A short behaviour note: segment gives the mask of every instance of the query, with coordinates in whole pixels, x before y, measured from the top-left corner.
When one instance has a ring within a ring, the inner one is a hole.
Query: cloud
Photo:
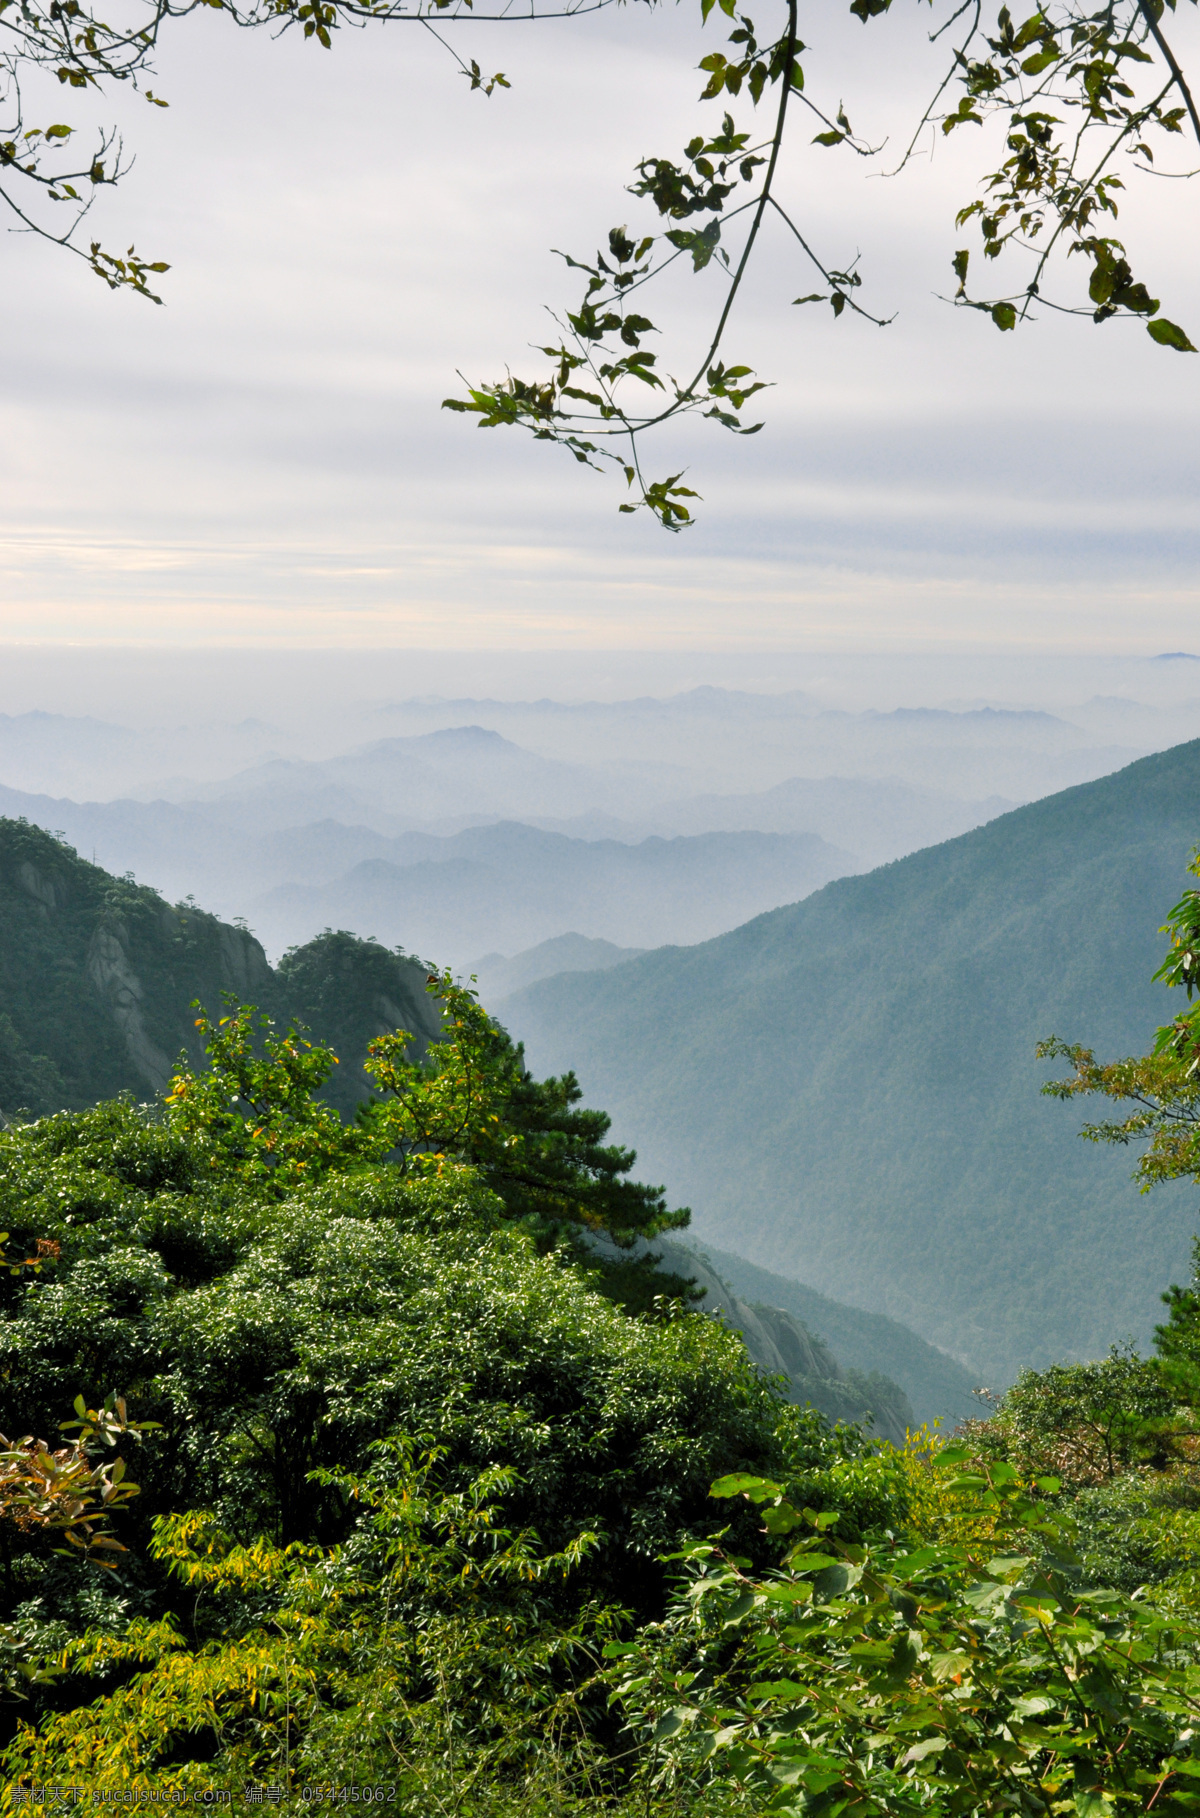
[[[419,28],[342,34],[334,51],[237,33],[208,9],[174,29],[157,87],[173,105],[128,119],[139,166],[96,217],[105,242],[171,258],[165,309],[104,293],[88,274],[26,238],[9,242],[9,363],[0,449],[0,638],[383,643],[830,644],[945,642],[1115,647],[1123,640],[1187,646],[1196,608],[1195,406],[1200,364],[1155,348],[1137,326],[1044,322],[1014,337],[938,301],[956,236],[951,213],[985,156],[978,137],[888,183],[818,149],[790,152],[786,183],[808,233],[841,262],[861,250],[872,302],[899,315],[886,332],[789,304],[810,279],[783,233],[769,235],[729,346],[778,385],[764,396],[765,431],[746,443],[703,424],[671,430],[652,459],[656,473],[684,466],[704,497],[698,528],[679,539],[616,513],[619,491],[552,451],[440,412],[460,366],[474,379],[539,365],[527,344],[547,332],[543,304],[571,302],[575,287],[550,246],[588,253],[610,225],[638,210],[621,187],[639,154],[674,148],[693,127],[701,40],[691,13],[631,7],[559,24],[470,27],[469,54],[510,74],[514,87],[485,101]],[[928,67],[922,27],[907,16],[820,24],[830,92],[896,145]],[[1197,248],[1171,229],[1180,186],[1163,185],[1140,204],[1149,260],[1186,313],[1197,292]],[[720,278],[674,284],[666,299],[688,360],[703,343]]]

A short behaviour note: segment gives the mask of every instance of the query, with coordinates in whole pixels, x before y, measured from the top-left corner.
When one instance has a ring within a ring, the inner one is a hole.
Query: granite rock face
[[[765,1374],[786,1379],[788,1398],[799,1405],[810,1404],[832,1421],[867,1422],[873,1435],[902,1445],[907,1429],[916,1425],[913,1409],[902,1387],[876,1369],[865,1371],[841,1363],[830,1349],[799,1317],[783,1308],[739,1298],[704,1256],[682,1243],[658,1238],[652,1245],[639,1245],[661,1258],[662,1269],[689,1279],[705,1291],[698,1310],[723,1321],[740,1333],[752,1359]]]

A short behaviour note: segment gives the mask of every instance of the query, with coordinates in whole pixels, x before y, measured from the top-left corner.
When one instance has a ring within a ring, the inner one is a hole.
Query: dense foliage
[[[602,1268],[570,1239],[605,1220],[613,1237],[676,1221],[657,1191],[626,1182],[633,1156],[603,1144],[607,1120],[588,1112],[575,1119],[568,1083],[530,1081],[517,1054],[468,993],[436,980],[445,1036],[418,1062],[402,1032],[379,1041],[373,1057],[381,1091],[347,1124],[318,1093],[334,1058],[292,1030],[279,1034],[240,1006],[216,1024],[201,1016],[210,1061],[181,1069],[160,1109],[116,1099],[83,1113],[60,1113],[0,1134],[0,1215],[7,1219],[14,1262],[0,1275],[0,1427],[23,1436],[10,1457],[10,1506],[21,1519],[0,1523],[2,1603],[19,1672],[50,1726],[12,1764],[86,1763],[92,1731],[107,1774],[139,1783],[179,1766],[183,1754],[224,1775],[277,1772],[268,1683],[320,1687],[318,1700],[388,1666],[389,1696],[422,1710],[431,1696],[427,1681],[451,1671],[445,1624],[467,1623],[457,1668],[484,1706],[538,1689],[582,1698],[586,1663],[622,1624],[662,1613],[667,1571],[661,1558],[688,1535],[712,1526],[707,1486],[723,1470],[782,1468],[790,1460],[811,1475],[818,1496],[824,1475],[860,1442],[789,1406],[751,1364],[736,1335],[670,1297],[673,1279],[642,1268],[645,1316],[615,1306]],[[105,1578],[58,1551],[54,1532],[66,1526],[45,1497],[27,1520],[13,1500],[21,1483],[51,1469],[114,1516],[90,1543],[90,1505],[76,1509],[73,1536],[94,1553],[111,1539],[128,1551]],[[330,1715],[285,1720],[298,1771],[314,1772],[337,1755]],[[406,1566],[402,1594],[392,1580],[388,1537],[396,1524],[446,1551],[442,1565],[421,1541],[420,1595]],[[139,1495],[130,1503],[128,1422],[90,1413],[118,1385],[133,1412]],[[90,1447],[55,1448],[48,1437],[82,1396]],[[493,1634],[496,1685],[480,1686],[480,1636]],[[595,1694],[587,1749],[599,1748],[611,1724]],[[458,1603],[465,1565],[479,1555],[480,1595]],[[390,1637],[408,1636],[411,1672],[397,1680]],[[229,1752],[242,1698],[246,1748]],[[514,1634],[529,1641],[530,1660],[510,1658]],[[414,1716],[414,1749],[434,1719]],[[302,1630],[306,1652],[292,1650],[292,1628]],[[758,1557],[753,1522],[743,1542]]]
[[[1144,1190],[1166,1180],[1200,1177],[1200,1004],[1181,1011],[1158,1031],[1151,1054],[1109,1063],[1098,1063],[1091,1047],[1050,1037],[1038,1050],[1044,1057],[1069,1059],[1075,1072],[1066,1080],[1051,1082],[1045,1089],[1048,1095],[1064,1099],[1101,1094],[1130,1111],[1121,1119],[1086,1125],[1084,1132],[1092,1141],[1126,1144],[1145,1142],[1135,1173]],[[1170,987],[1183,987],[1189,1000],[1200,987],[1200,891],[1189,887],[1172,910],[1162,931],[1170,934],[1170,948],[1154,977]],[[1189,874],[1200,878],[1200,848],[1188,864]]]
[[[700,1544],[686,1550],[692,1576],[677,1612],[646,1642],[625,1644],[624,1701],[663,1746],[662,1784],[694,1782],[713,1772],[747,1793],[759,1811],[880,1814],[1041,1813],[1062,1809],[1097,1818],[1114,1811],[1196,1810],[1200,1756],[1193,1747],[1200,1706],[1200,1632],[1192,1615],[1082,1583],[1073,1522],[1041,1498],[1059,1491],[1055,1478],[1040,1479],[1032,1495],[1014,1466],[1003,1461],[972,1472],[967,1447],[941,1452],[944,1490],[971,1498],[975,1532],[885,1534],[853,1546],[824,1531],[829,1517],[795,1507],[779,1483],[731,1478],[713,1489],[763,1506],[769,1531],[794,1537],[780,1569],[764,1577],[716,1546]]]

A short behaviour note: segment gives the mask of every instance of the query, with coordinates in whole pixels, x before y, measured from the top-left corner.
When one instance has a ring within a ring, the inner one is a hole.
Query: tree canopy
[[[582,1091],[573,1073],[537,1082],[525,1066],[523,1051],[478,1003],[477,994],[447,973],[429,975],[428,990],[440,1009],[443,1039],[426,1044],[403,1028],[369,1041],[365,1069],[375,1089],[346,1123],[323,1091],[339,1061],[330,1047],[314,1043],[294,1027],[279,1035],[269,1017],[237,1003],[217,1022],[199,1012],[208,1064],[199,1069],[182,1064],[165,1101],[168,1122],[203,1153],[214,1178],[233,1177],[277,1193],[339,1173],[386,1163],[408,1178],[426,1178],[454,1161],[474,1168],[512,1219],[520,1221],[546,1249],[572,1233],[603,1233],[621,1248],[688,1224],[688,1208],[669,1209],[663,1188],[629,1180],[637,1155],[625,1147],[604,1142],[612,1122],[605,1112],[581,1107]]]
[[[647,436],[681,415],[697,412],[739,436],[758,431],[744,412],[768,383],[728,350],[739,297],[767,223],[783,231],[816,287],[793,299],[798,306],[828,303],[836,318],[887,326],[886,305],[870,305],[858,259],[842,270],[812,241],[799,207],[782,189],[780,154],[787,138],[806,137],[821,155],[859,158],[866,168],[894,174],[934,137],[975,129],[985,137],[984,172],[955,217],[968,242],[952,252],[952,301],[1009,333],[1047,309],[1102,322],[1121,318],[1141,323],[1159,347],[1195,352],[1187,330],[1168,316],[1117,226],[1129,178],[1190,177],[1187,140],[1200,148],[1200,112],[1175,45],[1176,0],[1117,0],[1095,13],[1075,0],[1050,0],[1023,19],[974,1],[935,0],[929,27],[915,8],[912,26],[945,50],[944,74],[932,94],[912,96],[913,136],[897,158],[831,97],[802,39],[799,0],[774,0],[763,27],[731,0],[701,0],[701,17],[727,25],[725,44],[701,58],[702,99],[720,107],[678,151],[641,158],[626,191],[649,208],[641,225],[620,224],[600,234],[601,251],[566,260],[584,283],[578,306],[556,315],[542,375],[475,383],[445,404],[487,427],[516,426],[625,482],[623,513],[646,509],[671,531],[690,524],[693,491],[678,472],[655,478],[641,455]],[[152,287],[169,265],[136,252],[111,253],[84,232],[97,196],[128,168],[121,133],[115,126],[80,155],[73,126],[51,118],[46,82],[79,92],[125,86],[159,107],[167,104],[150,86],[155,51],[168,25],[206,4],[241,28],[297,32],[329,52],[343,26],[413,24],[435,30],[475,89],[492,96],[510,82],[458,53],[462,29],[489,18],[514,18],[509,6],[476,6],[473,0],[134,0],[115,25],[82,0],[0,0],[6,121],[0,144],[0,196],[23,225],[78,253],[108,285],[162,301]],[[659,351],[662,326],[646,313],[656,280],[679,262],[721,284],[710,331],[702,348]],[[529,21],[587,13],[611,0],[529,0]],[[849,11],[868,28],[894,0],[850,0]]]

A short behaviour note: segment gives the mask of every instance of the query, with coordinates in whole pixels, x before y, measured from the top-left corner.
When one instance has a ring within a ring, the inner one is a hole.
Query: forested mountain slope
[[[1141,1051],[1174,1001],[1149,980],[1164,942],[1157,931],[1180,891],[1188,852],[1200,837],[1200,742],[1192,742],[1008,814],[959,838],[825,889],[698,947],[662,949],[610,971],[550,978],[499,1007],[538,1072],[573,1064],[646,1169],[694,1206],[694,1233],[842,1299],[897,1317],[998,1383],[1022,1367],[1071,1354],[1093,1356],[1127,1333],[1146,1340],[1166,1282],[1183,1277],[1197,1213],[1192,1192],[1169,1186],[1140,1198],[1120,1157],[1078,1141],[1079,1115],[1037,1091],[1048,1071],[1033,1059],[1037,1039],[1054,1032],[1112,1054]]]
[[[21,821],[0,820],[0,1109],[44,1113],[88,1104],[127,1089],[143,1100],[163,1089],[180,1049],[199,1054],[191,1002],[199,998],[213,1015],[221,1012],[221,992],[231,992],[282,1018],[296,1017],[315,1028],[341,1052],[343,1063],[328,1095],[347,1104],[357,1095],[360,1059],[370,1038],[399,1024],[428,1036],[436,1021],[424,988],[425,966],[350,937],[328,934],[299,949],[273,971],[254,936],[189,905],[171,906],[154,892],[92,866],[50,835]]]

